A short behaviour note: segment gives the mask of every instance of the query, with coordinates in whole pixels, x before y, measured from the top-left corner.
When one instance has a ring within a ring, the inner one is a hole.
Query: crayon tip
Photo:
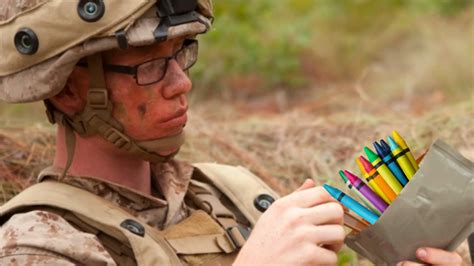
[[[365,145],[364,150],[370,162],[372,162],[376,160],[378,156],[370,149],[366,146]]]
[[[327,184],[323,184],[323,186],[329,194],[333,197],[337,199],[339,195],[337,195],[341,192],[339,190]]]
[[[389,145],[392,151],[393,150],[394,150],[400,147],[399,146],[389,135],[388,139]]]
[[[359,157],[361,164],[362,164],[364,168],[367,173],[371,173],[370,172],[373,168],[373,167],[369,161],[364,157],[362,155]]]
[[[387,154],[386,155],[385,151],[379,143],[375,142],[373,144],[375,149],[377,153],[380,157],[385,157]]]
[[[340,169],[339,174],[345,183],[346,181],[347,183],[348,179],[344,173],[345,172],[341,170]]]
[[[366,171],[363,165],[362,164],[360,159],[358,158],[355,159],[357,166],[358,164],[358,166],[360,170],[363,175],[367,172]]]
[[[392,130],[392,135],[394,140],[400,145],[398,146],[405,146],[407,145],[405,141],[395,129],[393,132]]]
[[[380,143],[382,147],[386,152],[387,153],[389,154],[390,152],[390,148],[386,141],[385,140],[381,140]]]
[[[354,184],[357,180],[359,178],[347,170],[344,170],[344,172],[349,180],[350,180],[350,182]]]

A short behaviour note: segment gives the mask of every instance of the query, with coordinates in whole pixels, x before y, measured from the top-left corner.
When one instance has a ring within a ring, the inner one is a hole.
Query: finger
[[[323,187],[317,186],[319,187],[314,187],[299,191],[296,191],[280,199],[283,202],[291,206],[296,206],[304,208],[308,208],[314,206],[318,204],[329,202],[333,202],[335,201],[326,191]]]
[[[318,259],[318,265],[336,265],[337,261],[337,255],[334,251],[326,249],[322,247],[317,247],[316,254],[315,254]]]
[[[424,262],[435,265],[461,265],[462,261],[462,259],[459,254],[435,248],[432,248],[425,247],[417,249],[416,254],[417,258],[423,261]]]
[[[342,244],[345,238],[345,232],[343,226],[339,225],[323,225],[321,226],[317,226],[317,230],[319,231],[317,236],[317,240],[319,244],[328,245],[334,244],[337,245]]]
[[[315,186],[315,182],[311,179],[306,179],[302,185],[296,190],[294,191],[300,191],[305,190],[307,189]]]
[[[343,247],[344,243],[340,243],[338,244],[331,244],[323,245],[323,247],[329,250],[336,252],[336,253]]]
[[[344,214],[342,206],[336,202],[330,202],[326,203],[323,203],[310,208],[304,209],[305,216],[311,224],[317,225],[330,224],[336,224],[343,225],[343,220]]]
[[[323,225],[321,226],[313,226],[307,233],[307,239],[312,242],[318,245],[331,245],[333,244],[338,245],[344,242],[345,234],[344,228],[340,225]]]

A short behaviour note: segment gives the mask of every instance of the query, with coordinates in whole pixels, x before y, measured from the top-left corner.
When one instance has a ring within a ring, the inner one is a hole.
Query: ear
[[[86,102],[86,98],[88,87],[88,77],[84,76],[85,72],[74,70],[69,77],[62,91],[58,94],[50,98],[51,103],[59,110],[70,116],[71,116],[81,111],[84,107]]]

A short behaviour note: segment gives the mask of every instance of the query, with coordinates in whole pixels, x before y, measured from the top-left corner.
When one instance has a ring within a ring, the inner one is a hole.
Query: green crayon
[[[364,150],[370,162],[374,167],[380,174],[387,183],[389,186],[395,193],[397,195],[401,192],[402,188],[401,184],[399,182],[379,156],[367,147],[364,147]]]

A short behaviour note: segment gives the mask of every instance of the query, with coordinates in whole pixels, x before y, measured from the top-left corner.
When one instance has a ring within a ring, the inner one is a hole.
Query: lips
[[[182,130],[182,127],[186,124],[187,120],[187,108],[183,108],[183,109],[178,110],[172,117],[162,122],[158,122],[158,126],[164,129],[165,128],[170,129],[168,130],[173,131],[169,133],[180,133],[178,132]]]
[[[181,117],[186,116],[187,110],[187,108],[183,108],[181,109],[180,109],[174,113],[175,114],[170,117],[171,118],[165,119],[161,122],[159,123],[167,123],[176,119],[183,118]]]

